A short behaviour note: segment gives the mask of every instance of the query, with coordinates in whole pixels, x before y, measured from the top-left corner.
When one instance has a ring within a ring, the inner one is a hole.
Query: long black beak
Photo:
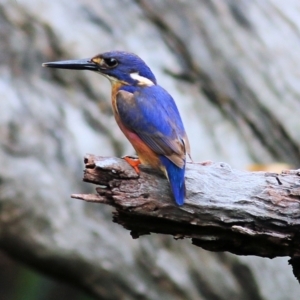
[[[42,64],[43,67],[55,68],[64,69],[83,70],[89,70],[96,71],[99,69],[97,65],[88,58],[89,59],[70,60],[65,61],[47,62]]]

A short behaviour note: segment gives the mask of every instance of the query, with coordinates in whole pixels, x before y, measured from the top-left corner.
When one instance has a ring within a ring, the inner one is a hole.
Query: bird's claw
[[[141,163],[138,157],[130,156],[126,156],[122,157],[136,172],[138,175],[140,172],[139,167],[138,167]]]

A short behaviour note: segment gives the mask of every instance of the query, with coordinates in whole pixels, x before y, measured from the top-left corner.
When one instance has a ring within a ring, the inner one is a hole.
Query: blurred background
[[[300,94],[300,4],[298,0],[192,0],[152,0],[72,0],[49,1],[43,0],[0,0],[0,299],[22,300],[27,299],[194,299],[217,300],[229,299],[258,300],[299,300],[300,287],[286,258],[266,259],[255,257],[241,257],[225,253],[211,253],[191,245],[188,240],[174,241],[170,236],[152,235],[133,240],[126,230],[112,222],[111,209],[97,204],[85,203],[70,198],[70,194],[90,192],[93,187],[82,182],[83,156],[87,153],[109,156],[120,156],[133,153],[133,149],[119,130],[112,115],[110,100],[110,84],[106,79],[92,72],[44,69],[41,62],[90,57],[108,50],[123,50],[136,53],[146,61],[162,86],[172,94],[179,108],[190,140],[193,159],[197,161],[205,160],[224,161],[237,169],[259,168],[277,163],[288,164],[292,169],[300,166],[299,98]]]

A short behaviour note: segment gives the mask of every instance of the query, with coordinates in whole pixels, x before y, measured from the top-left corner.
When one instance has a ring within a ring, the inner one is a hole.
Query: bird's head
[[[150,86],[156,84],[156,78],[150,69],[141,58],[136,55],[135,54],[121,51],[110,51],[95,56],[89,59],[70,60],[66,61],[48,62],[43,64],[44,67],[80,70],[89,70],[94,71],[108,78],[112,83],[117,82],[127,85],[141,85]]]

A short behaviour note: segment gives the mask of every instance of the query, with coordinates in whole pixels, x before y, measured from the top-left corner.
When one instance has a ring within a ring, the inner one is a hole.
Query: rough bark
[[[249,172],[234,170],[227,164],[223,163],[187,164],[186,185],[187,192],[184,206],[179,207],[174,204],[167,181],[162,175],[156,174],[151,169],[143,168],[139,175],[123,160],[115,158],[96,157],[88,154],[85,158],[85,168],[84,181],[100,185],[97,189],[97,194],[74,195],[71,197],[91,202],[108,204],[116,208],[114,215],[114,222],[119,223],[131,231],[131,235],[135,238],[145,234],[160,233],[173,235],[176,239],[183,238],[191,238],[193,244],[211,251],[226,251],[241,255],[253,255],[271,258],[281,256],[300,257],[300,185],[300,170],[287,170],[280,174],[261,172]],[[294,266],[294,273],[299,275],[299,269]]]
[[[81,183],[82,157],[87,153],[96,153],[103,156],[120,156],[133,153],[132,147],[125,140],[114,121],[110,105],[110,88],[107,81],[93,73],[42,69],[41,63],[47,61],[88,57],[107,50],[118,49],[134,52],[141,56],[152,69],[160,84],[172,94],[179,108],[191,143],[192,155],[195,161],[210,160],[227,162],[235,169],[244,169],[252,163],[286,162],[296,168],[300,167],[299,100],[299,52],[300,13],[297,0],[244,0],[146,1],[120,0],[102,1],[80,0],[69,1],[23,0],[14,1],[0,0],[0,248],[14,258],[55,277],[61,277],[102,299],[192,299],[299,300],[300,289],[287,264],[287,258],[266,259],[258,257],[213,253],[191,246],[188,240],[175,241],[165,235],[153,235],[133,240],[125,230],[111,222],[111,212],[108,207],[68,199],[71,192],[90,193],[88,185]]]

